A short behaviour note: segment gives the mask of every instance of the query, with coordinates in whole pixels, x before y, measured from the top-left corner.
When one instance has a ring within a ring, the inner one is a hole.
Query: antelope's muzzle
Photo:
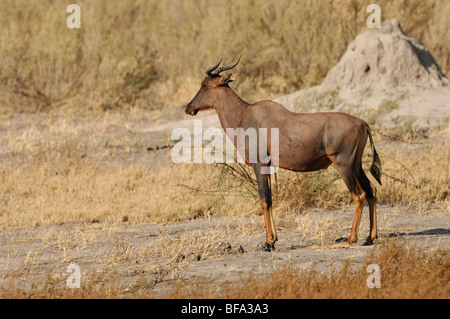
[[[191,115],[191,116],[195,116],[198,112],[198,110],[189,110],[190,108],[188,105],[185,110],[185,113]]]

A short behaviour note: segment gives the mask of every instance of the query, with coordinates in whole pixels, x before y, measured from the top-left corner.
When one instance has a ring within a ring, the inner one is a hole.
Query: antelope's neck
[[[241,122],[245,111],[249,108],[250,104],[240,98],[230,87],[225,90],[219,95],[217,103],[215,107],[221,124],[225,132],[227,128],[231,128],[235,129],[241,127]]]

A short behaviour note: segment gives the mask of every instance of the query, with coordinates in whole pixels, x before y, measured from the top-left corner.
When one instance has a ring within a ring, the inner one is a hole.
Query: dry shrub
[[[425,254],[418,246],[408,247],[403,241],[390,239],[383,241],[370,252],[361,266],[355,267],[350,260],[345,261],[341,269],[332,269],[328,275],[313,269],[299,270],[293,265],[286,265],[274,272],[268,277],[252,273],[244,275],[238,282],[225,283],[218,289],[206,280],[195,279],[188,281],[180,282],[169,298],[190,298],[263,299],[284,298],[288,299],[307,298],[386,298],[390,299],[435,298],[447,298],[450,287],[450,274],[449,270],[450,262],[450,254],[446,251],[432,251]],[[381,288],[368,288],[367,279],[369,275],[366,268],[371,264],[376,264],[380,267],[381,275],[380,279]]]
[[[286,170],[279,169],[276,175],[271,176],[273,204],[276,215],[285,215],[302,213],[308,208],[315,208],[336,209],[343,205],[351,203],[351,196],[347,190],[338,172],[332,167],[328,169],[314,172],[304,173],[298,173]],[[204,194],[212,194],[230,196],[238,196],[251,201],[259,213],[259,196],[257,182],[252,168],[244,164],[237,163],[235,164],[219,164],[214,167],[211,173],[212,177],[206,183],[202,183],[200,187],[188,187],[193,191],[198,192],[200,197]],[[236,205],[243,202],[237,199]]]
[[[284,170],[280,170],[275,183],[273,194],[274,199],[273,203],[280,214],[296,214],[304,212],[307,208],[313,208],[336,209],[352,202],[351,196],[344,184],[338,172],[332,166],[328,169],[314,172],[304,173],[297,173]]]

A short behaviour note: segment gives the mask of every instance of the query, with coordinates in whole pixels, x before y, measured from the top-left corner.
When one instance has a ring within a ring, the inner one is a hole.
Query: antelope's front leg
[[[260,200],[261,205],[264,215],[266,231],[266,250],[270,251],[275,249],[275,243],[277,240],[277,236],[273,220],[272,211],[272,202],[271,187],[270,174],[261,174],[261,165],[253,165],[254,170],[257,178]]]

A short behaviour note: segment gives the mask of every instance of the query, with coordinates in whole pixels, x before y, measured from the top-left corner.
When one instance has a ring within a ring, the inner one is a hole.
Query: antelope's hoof
[[[257,249],[263,251],[270,252],[275,250],[275,246],[274,244],[270,244],[266,242],[262,243],[261,243],[257,245]]]
[[[377,239],[377,237],[376,237],[373,239],[369,237],[368,237],[364,243],[363,242],[363,246],[369,246],[374,244],[375,243],[375,239]]]

